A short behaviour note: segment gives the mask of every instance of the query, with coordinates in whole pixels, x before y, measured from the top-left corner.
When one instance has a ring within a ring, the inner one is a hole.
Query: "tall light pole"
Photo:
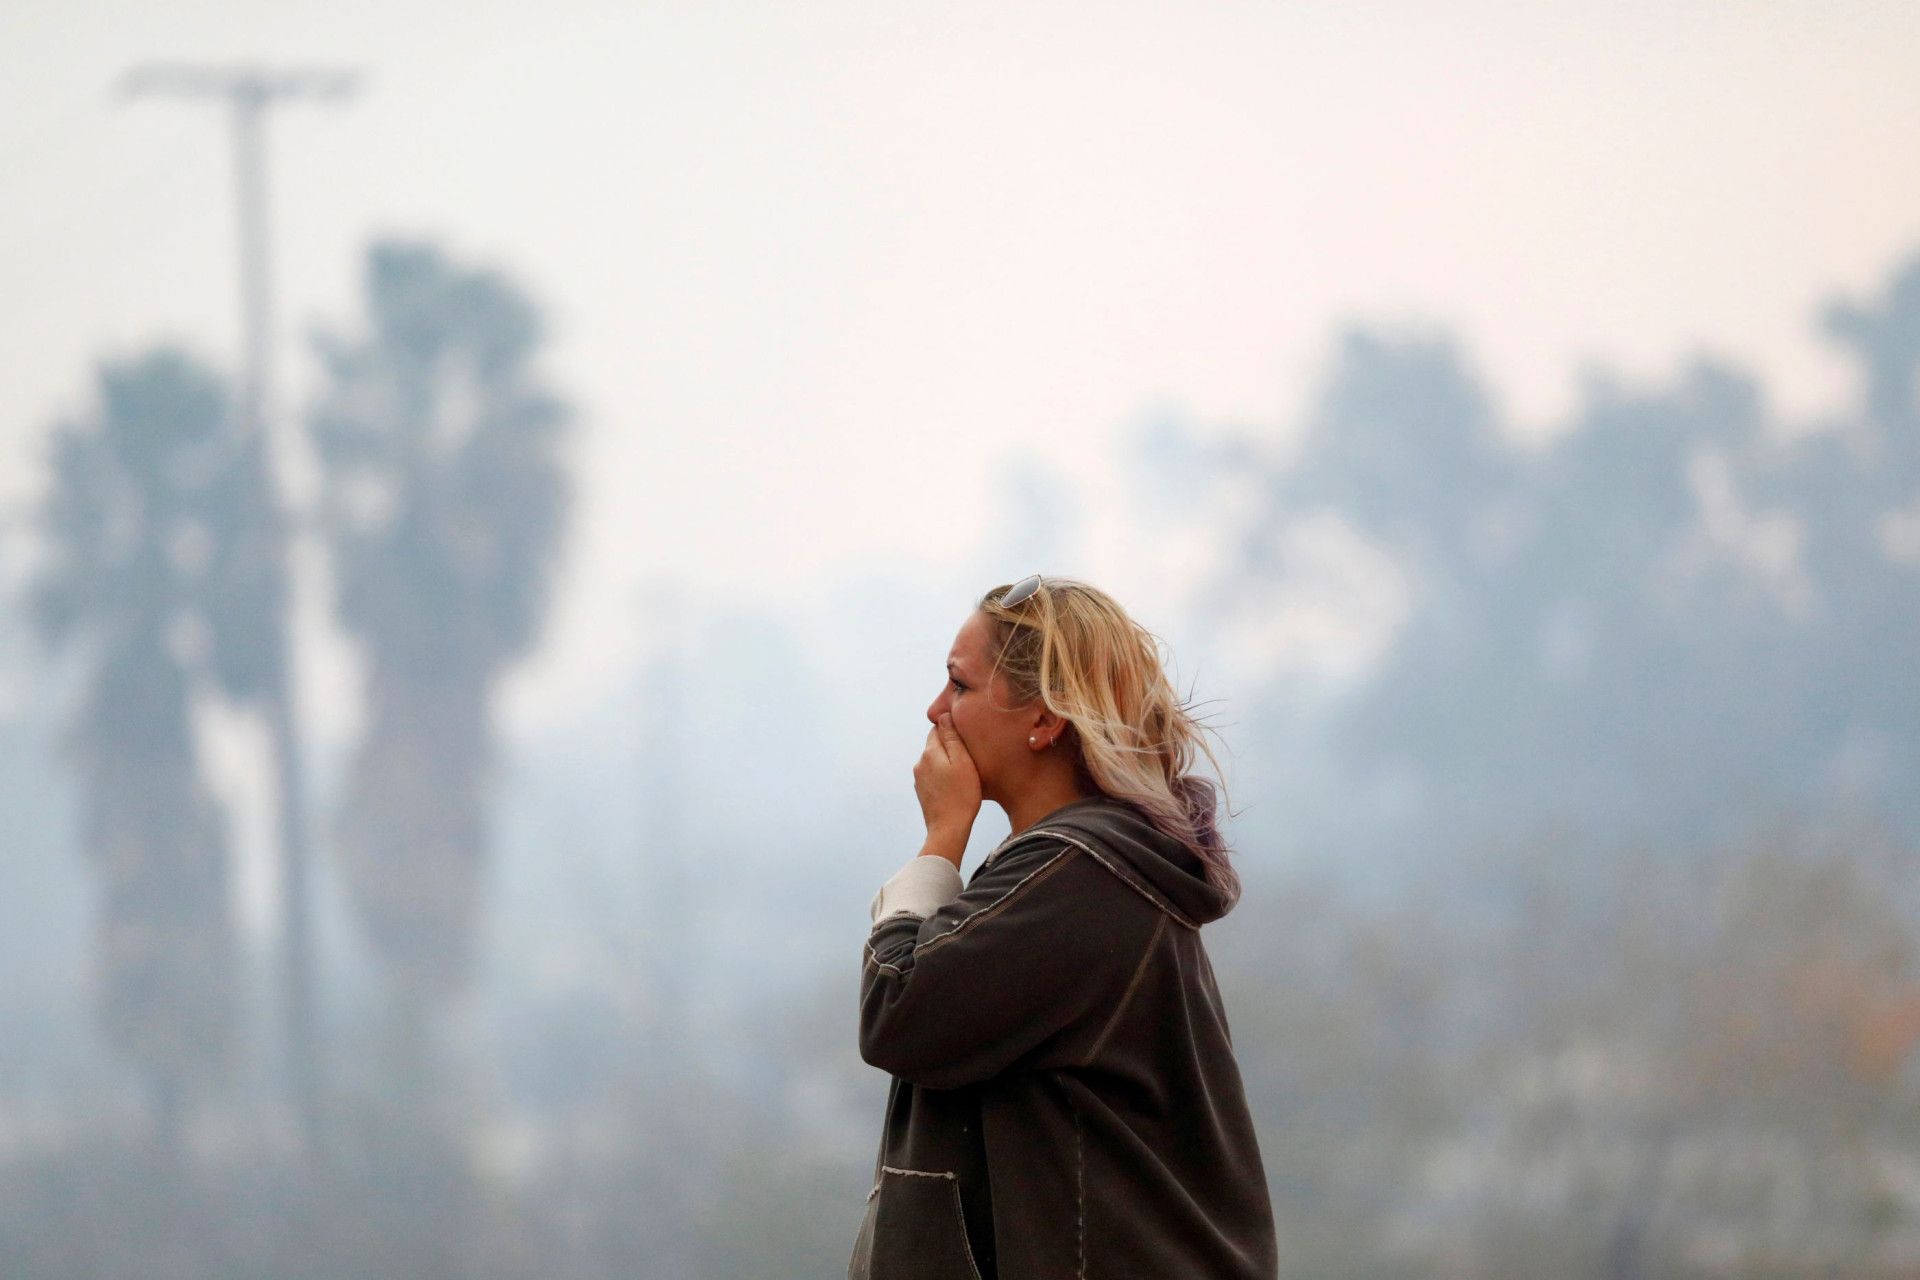
[[[310,848],[304,806],[304,770],[292,672],[290,529],[273,460],[288,444],[275,442],[272,426],[272,318],[264,128],[268,108],[295,99],[338,101],[353,93],[358,74],[334,69],[156,63],[135,67],[123,77],[119,89],[127,96],[163,95],[222,101],[231,109],[244,368],[239,403],[242,431],[259,458],[266,513],[261,547],[262,579],[273,599],[271,654],[262,695],[270,733],[278,793],[278,835],[281,855],[280,1010],[286,1065],[303,1136],[309,1153],[320,1150],[324,1136],[324,1066],[318,1027],[318,1003],[310,888]]]

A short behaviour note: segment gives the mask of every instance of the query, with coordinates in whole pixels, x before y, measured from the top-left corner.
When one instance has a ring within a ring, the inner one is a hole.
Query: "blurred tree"
[[[1809,1147],[1852,1151],[1875,1136],[1910,1139],[1920,1134],[1912,1119],[1913,1087],[1903,1076],[1920,1042],[1920,960],[1912,922],[1902,918],[1861,857],[1842,854],[1813,859],[1791,848],[1764,848],[1729,867],[1713,903],[1716,926],[1713,949],[1686,977],[1690,1029],[1672,1077],[1699,1102],[1710,1101],[1738,1122],[1801,1129]]]
[[[97,419],[65,423],[54,434],[53,485],[43,512],[49,559],[32,592],[36,624],[46,643],[82,654],[88,678],[68,739],[81,775],[84,842],[98,872],[96,976],[104,1036],[113,1049],[149,1073],[160,1136],[170,1143],[187,1095],[218,1080],[233,1054],[235,981],[224,815],[201,781],[191,710],[197,678],[210,674],[232,695],[249,693],[248,642],[260,630],[260,612],[279,603],[247,568],[259,477],[257,446],[238,433],[218,378],[177,351],[160,351],[101,369]]]
[[[1766,479],[1805,520],[1805,560],[1814,587],[1803,681],[1810,691],[1804,717],[1809,726],[1842,748],[1822,764],[1838,784],[1855,793],[1891,794],[1909,830],[1920,829],[1920,790],[1910,783],[1920,772],[1920,666],[1905,658],[1920,644],[1920,394],[1920,255],[1892,274],[1879,300],[1835,303],[1826,312],[1826,333],[1858,359],[1864,392],[1853,419],[1806,441],[1790,466],[1776,468]]]
[[[1873,426],[1882,465],[1875,476],[1897,502],[1914,498],[1914,486],[1920,483],[1920,256],[1896,271],[1878,305],[1841,301],[1831,305],[1824,316],[1826,332],[1857,355],[1866,372],[1866,417]]]
[[[1289,532],[1308,516],[1337,520],[1366,540],[1408,584],[1409,606],[1380,657],[1329,714],[1322,736],[1347,798],[1358,788],[1404,796],[1423,836],[1464,848],[1545,822],[1568,822],[1594,836],[1700,847],[1739,837],[1757,814],[1780,806],[1875,811],[1920,834],[1920,667],[1906,659],[1920,641],[1920,261],[1896,272],[1882,299],[1830,308],[1826,328],[1863,360],[1866,392],[1858,419],[1788,440],[1770,422],[1761,385],[1743,370],[1696,358],[1670,384],[1640,389],[1594,374],[1568,429],[1533,449],[1507,440],[1488,397],[1445,337],[1358,332],[1347,335],[1293,457],[1271,463],[1222,598],[1277,599],[1267,587],[1289,575]]]
[[[532,305],[498,274],[461,268],[427,245],[386,242],[372,246],[366,261],[366,332],[358,338],[323,337],[317,342],[328,380],[308,423],[325,473],[321,515],[333,554],[339,616],[366,658],[367,725],[340,802],[338,856],[352,900],[395,985],[406,1021],[459,990],[469,978],[487,828],[482,790],[494,747],[488,704],[500,674],[533,643],[548,595],[549,572],[560,541],[568,492],[557,454],[567,413],[532,369],[540,329]]]
[[[1451,340],[1431,334],[1399,335],[1358,330],[1345,334],[1298,456],[1272,479],[1270,513],[1324,505],[1338,509],[1366,532],[1423,564],[1428,572],[1462,580],[1498,550],[1498,531],[1490,527],[1512,490],[1519,462],[1503,440],[1491,402]]]

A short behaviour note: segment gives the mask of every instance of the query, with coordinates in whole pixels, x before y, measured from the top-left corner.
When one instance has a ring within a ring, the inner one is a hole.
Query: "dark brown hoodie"
[[[1205,880],[1200,860],[1129,805],[1098,795],[1065,806],[995,849],[960,890],[907,893],[890,915],[878,898],[862,973],[860,1043],[863,1059],[893,1075],[874,1182],[849,1269],[850,1280],[1205,1280],[1274,1277],[1277,1247],[1263,1167],[1200,925],[1222,916],[1232,903]],[[901,874],[936,883],[952,863],[923,856]]]

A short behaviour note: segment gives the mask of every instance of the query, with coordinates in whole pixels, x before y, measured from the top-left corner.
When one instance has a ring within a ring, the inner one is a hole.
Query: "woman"
[[[1215,786],[1192,772],[1208,748],[1162,667],[1156,640],[1102,592],[1071,579],[1035,577],[989,592],[960,629],[947,661],[948,682],[927,712],[934,725],[913,776],[928,830],[925,846],[875,896],[861,981],[861,1056],[893,1077],[875,1176],[849,1270],[851,1280],[1090,1280],[1272,1277],[1278,1267],[1270,1201],[1224,1013],[1198,929],[1233,906],[1239,886],[1214,823]],[[1013,831],[963,883],[958,868],[982,799],[1005,809]]]

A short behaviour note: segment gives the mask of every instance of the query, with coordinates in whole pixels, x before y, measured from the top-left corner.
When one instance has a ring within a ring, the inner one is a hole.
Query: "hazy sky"
[[[299,406],[312,379],[304,333],[352,319],[361,247],[373,232],[425,233],[515,274],[550,308],[552,376],[583,412],[575,450],[582,498],[549,648],[519,683],[518,716],[565,716],[630,657],[639,629],[636,584],[665,570],[782,609],[855,570],[951,571],[993,540],[991,484],[1012,457],[1035,456],[1081,485],[1082,511],[1103,528],[1112,436],[1159,405],[1220,428],[1292,421],[1339,323],[1356,318],[1453,326],[1522,429],[1551,429],[1589,361],[1656,378],[1703,345],[1761,370],[1786,415],[1813,415],[1851,394],[1845,368],[1809,332],[1812,310],[1834,292],[1872,288],[1920,236],[1920,6],[1912,3],[1272,4],[559,3],[284,0],[272,4],[10,0],[0,18],[0,495],[14,516],[38,488],[47,424],[84,402],[94,358],[172,336],[225,362],[236,347],[225,119],[208,105],[110,103],[108,87],[128,64],[153,57],[342,63],[366,70],[366,90],[348,106],[289,106],[272,121],[283,405]],[[1125,579],[1097,539],[1081,560]]]

